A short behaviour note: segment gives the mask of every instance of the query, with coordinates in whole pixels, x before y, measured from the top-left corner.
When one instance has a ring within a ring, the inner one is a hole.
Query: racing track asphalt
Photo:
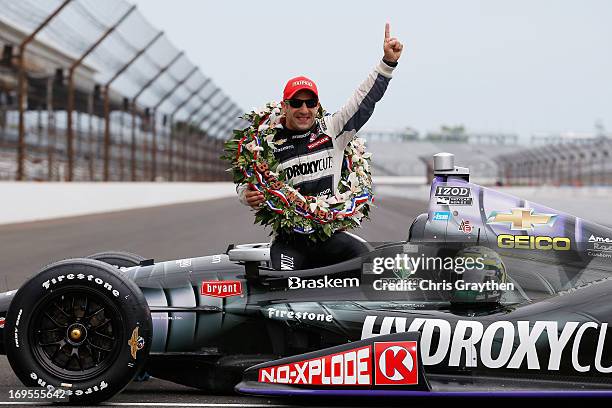
[[[218,199],[209,201],[165,206],[51,220],[0,226],[0,291],[18,288],[27,278],[51,262],[67,258],[84,256],[106,250],[123,250],[153,258],[157,261],[201,256],[224,252],[229,243],[268,242],[268,233],[259,226],[253,224],[253,215],[235,199]],[[138,406],[141,402],[149,406],[201,406],[232,407],[274,405],[288,406],[288,401],[236,396],[212,396],[204,394],[198,390],[156,379],[130,384],[125,391],[113,398],[109,403],[118,406]],[[377,196],[376,206],[371,213],[371,218],[357,234],[372,242],[405,240],[413,218],[426,210],[426,202],[397,197]],[[0,356],[0,406],[18,401],[9,399],[9,390],[23,387],[12,371],[5,356]],[[324,406],[332,401],[303,401],[302,406],[317,405]],[[356,405],[349,401],[342,405]],[[30,402],[23,406],[33,406]]]

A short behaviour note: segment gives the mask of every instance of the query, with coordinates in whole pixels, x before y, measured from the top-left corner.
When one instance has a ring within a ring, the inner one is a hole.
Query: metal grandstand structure
[[[223,141],[240,121],[238,116],[242,109],[161,32],[150,24],[134,6],[122,0],[0,0],[0,47],[2,51],[0,62],[0,179],[77,181],[92,180],[116,181],[175,180],[226,180],[225,165],[220,160]]]
[[[612,139],[605,137],[601,137],[590,142],[579,141],[544,145],[539,147],[530,147],[506,154],[499,155],[495,158],[499,163],[498,177],[503,185],[569,185],[573,186],[594,185],[612,185]]]

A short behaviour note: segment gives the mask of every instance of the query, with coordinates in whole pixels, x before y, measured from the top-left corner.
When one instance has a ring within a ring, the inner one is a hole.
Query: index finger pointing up
[[[390,25],[391,24],[387,23],[385,25],[385,40],[389,39],[390,37]]]

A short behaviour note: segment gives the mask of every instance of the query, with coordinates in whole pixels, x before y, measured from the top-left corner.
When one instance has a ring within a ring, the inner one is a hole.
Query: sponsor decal
[[[131,352],[132,359],[136,360],[137,354],[137,352],[143,348],[145,343],[144,338],[140,336],[139,335],[139,326],[135,327],[129,340],[128,339],[128,344],[130,347],[130,354]]]
[[[406,253],[417,253],[419,249],[419,246],[415,244],[407,243],[403,245],[403,252]]]
[[[20,309],[15,323],[14,334],[14,339],[15,347],[18,348],[20,347],[19,342],[19,328],[20,320],[23,310],[24,309]]]
[[[462,219],[460,224],[459,227],[459,231],[460,231],[466,234],[470,234],[471,233],[473,228],[470,222]]]
[[[281,253],[280,258],[280,262],[281,270],[294,270],[294,258],[290,256]]]
[[[374,355],[376,363],[375,377],[375,385],[409,385],[418,384],[417,341],[396,341],[394,342],[374,342]]]
[[[312,82],[305,80],[297,80],[299,81],[294,81],[292,84],[293,87],[299,86],[303,86],[314,87],[314,85]]]
[[[544,214],[534,213],[534,209],[530,208],[514,208],[509,212],[492,211],[487,220],[487,224],[505,225],[510,227],[510,230],[534,230],[534,227],[539,226],[543,226],[552,227],[557,218],[557,214]]]
[[[311,137],[312,132],[309,131],[309,132],[302,134],[291,135],[291,138],[294,139],[302,139],[306,137]],[[279,143],[275,141],[275,144],[277,144]]]
[[[324,144],[330,141],[331,140],[329,136],[325,135],[324,136],[311,143],[310,142],[307,146],[309,150],[311,150]]]
[[[437,199],[437,204],[444,205],[472,205],[473,201],[471,194],[471,189],[467,187],[439,186],[437,185],[435,195]]]
[[[323,196],[331,194],[331,188],[327,188],[321,191],[322,192],[317,193],[317,197],[322,196]]]
[[[361,339],[398,332],[421,332],[420,345],[420,357],[425,366],[441,364],[451,367],[477,367],[513,369],[526,368],[530,370],[540,370],[559,371],[561,366],[571,366],[577,372],[583,373],[593,371],[607,374],[612,373],[612,364],[609,357],[612,350],[605,350],[608,323],[584,322],[571,321],[563,323],[555,321],[496,321],[486,325],[478,321],[470,320],[458,320],[453,328],[447,320],[416,318],[408,324],[407,318],[386,316],[379,320],[376,316],[366,316],[362,330]],[[375,323],[380,323],[379,333],[374,331]],[[591,361],[586,361],[586,356],[593,356]],[[603,355],[608,356],[607,361],[603,361]],[[584,336],[588,332],[588,341]]]
[[[268,308],[268,318],[294,319],[299,320],[321,321],[332,322],[333,320],[333,316],[329,314],[324,313],[304,312],[296,312],[289,310],[281,310],[274,308]]]
[[[187,267],[191,267],[192,263],[192,259],[190,257],[189,259],[185,259],[177,260],[175,262],[178,266],[182,268]]]
[[[77,274],[70,274],[60,275],[54,278],[52,278],[42,283],[43,288],[48,290],[51,286],[63,281],[86,280],[92,282],[94,282],[99,285],[111,292],[113,296],[118,297],[120,296],[119,291],[113,288],[111,284],[104,281],[102,279],[90,274],[88,275],[79,273]]]
[[[594,244],[593,248],[587,251],[588,255],[590,255],[594,257],[611,258],[612,258],[612,245]]]
[[[77,396],[88,395],[94,392],[101,391],[108,387],[108,383],[104,380],[100,381],[100,383],[91,387],[91,386],[85,389],[65,389],[65,385],[67,385],[71,388],[73,384],[60,383],[59,387],[49,383],[40,376],[34,372],[30,372],[30,378],[36,382],[37,386],[45,388],[52,391],[58,389],[65,390],[65,395],[69,396],[73,395]]]
[[[304,163],[296,164],[292,166],[288,167],[283,170],[285,172],[286,180],[290,180],[295,177],[303,175],[307,175],[315,173],[331,168],[333,165],[333,157],[326,157]]]
[[[533,236],[524,235],[499,234],[497,242],[499,248],[518,249],[527,249],[546,250],[565,251],[570,250],[571,244],[571,240],[566,237]]]
[[[448,211],[437,211],[433,213],[433,217],[431,218],[435,221],[449,221],[451,218],[451,213]]]
[[[320,124],[320,129],[324,131],[327,131],[327,126],[325,122],[325,119],[322,119],[318,121],[319,126]]]
[[[442,186],[437,186],[436,189],[435,196],[440,197],[444,196],[451,197],[471,197],[471,192],[470,188],[466,187]]]
[[[589,238],[588,242],[591,243],[601,243],[612,244],[612,239],[611,239],[607,237],[605,238],[597,236],[591,235]]]
[[[288,277],[288,289],[308,289],[331,288],[336,288],[359,287],[360,283],[359,278],[334,278],[330,279],[327,275],[322,278],[314,279],[303,279],[299,277]]]
[[[472,205],[473,201],[474,200],[470,197],[438,197],[436,203],[439,205],[452,205],[456,206],[463,205]]]
[[[0,317],[0,329],[4,329],[5,323],[5,317]]]
[[[223,298],[241,295],[243,294],[242,289],[242,282],[238,280],[227,280],[225,281],[202,281],[201,290],[201,295],[214,297]]]
[[[594,257],[612,258],[612,239],[605,237],[605,238],[597,236],[591,235],[589,238],[588,242],[593,245],[589,248],[587,248],[587,254]]]
[[[152,320],[183,320],[184,317],[179,315],[180,316],[170,316],[165,312],[153,312],[152,314],[151,312],[152,318]]]
[[[259,369],[258,382],[265,383],[341,386],[363,386],[372,384],[372,369],[371,346],[364,347],[348,350],[307,360]]]
[[[288,145],[281,147],[277,148],[273,148],[273,152],[276,153],[277,153],[288,150],[293,149],[294,149],[294,145]]]

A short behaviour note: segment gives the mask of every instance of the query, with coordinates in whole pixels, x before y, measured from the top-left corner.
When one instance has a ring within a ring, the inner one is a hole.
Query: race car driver
[[[278,130],[274,140],[287,140],[273,152],[279,163],[278,170],[283,171],[287,180],[304,195],[334,195],[341,175],[344,151],[349,142],[372,115],[375,105],[383,96],[402,52],[403,46],[397,38],[391,36],[388,22],[385,27],[383,58],[343,107],[332,115],[317,119],[317,113],[320,107],[317,85],[311,80],[302,76],[290,79],[284,88],[282,104],[283,128]],[[368,247],[364,240],[345,231],[338,231],[325,241],[314,243],[306,236],[298,233],[275,235],[270,251],[273,268],[280,270],[296,270],[328,265],[346,260],[366,252]],[[264,202],[264,195],[241,184],[237,191],[242,203],[256,209]]]

